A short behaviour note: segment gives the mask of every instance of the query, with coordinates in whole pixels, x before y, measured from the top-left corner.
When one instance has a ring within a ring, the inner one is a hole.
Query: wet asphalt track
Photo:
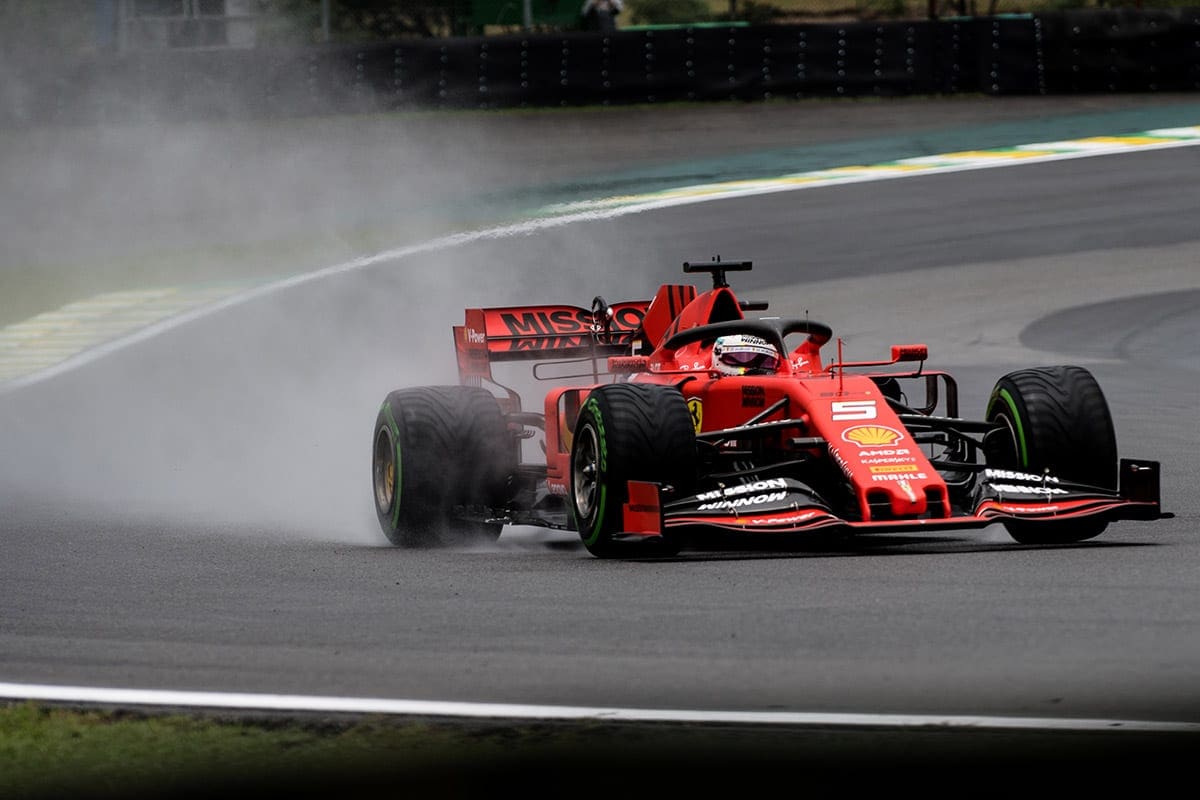
[[[52,380],[0,397],[0,504],[0,680],[34,683],[630,707],[1090,717],[1200,722],[1200,428],[1194,422],[1200,406],[1200,147],[711,202],[462,246],[298,286],[191,323]],[[1093,543],[1045,549],[1018,547],[997,527],[957,535],[879,538],[852,548],[693,552],[665,561],[621,562],[593,560],[569,534],[510,529],[494,548],[465,552],[411,552],[386,547],[370,509],[368,445],[375,409],[390,387],[453,380],[450,330],[465,306],[648,296],[660,282],[680,281],[679,263],[717,255],[755,260],[755,272],[731,277],[744,296],[771,298],[774,313],[809,312],[845,336],[852,357],[875,358],[890,341],[926,341],[933,366],[947,366],[959,377],[964,412],[979,411],[994,380],[1009,369],[1047,363],[1084,363],[1096,373],[1112,407],[1122,454],[1162,460],[1164,504],[1173,521],[1117,524]]]

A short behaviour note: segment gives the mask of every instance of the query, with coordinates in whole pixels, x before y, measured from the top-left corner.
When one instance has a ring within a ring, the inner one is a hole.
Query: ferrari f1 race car
[[[751,262],[683,263],[684,273],[710,273],[713,287],[702,291],[689,284],[662,285],[652,300],[609,303],[597,296],[589,308],[561,305],[466,309],[464,324],[453,327],[460,385],[404,388],[389,392],[378,413],[373,436],[373,494],[382,531],[397,546],[434,546],[498,538],[504,525],[529,525],[578,532],[588,552],[602,558],[676,553],[699,534],[795,536],[812,532],[875,533],[977,528],[1000,522],[1018,543],[1070,543],[1096,537],[1113,521],[1161,519],[1159,462],[1120,458],[1106,398],[1090,371],[1076,365],[1016,370],[998,379],[981,419],[960,417],[956,382],[948,373],[924,369],[928,348],[921,344],[894,345],[886,360],[851,362],[821,356],[834,335],[828,325],[805,318],[746,317],[768,304],[738,300],[725,273],[751,269]],[[517,390],[493,376],[494,365],[530,363],[524,379],[551,383],[537,408],[526,409]]]

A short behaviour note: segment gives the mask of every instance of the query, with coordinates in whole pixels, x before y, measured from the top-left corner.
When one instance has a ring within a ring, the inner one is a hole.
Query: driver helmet
[[[714,369],[726,375],[738,376],[771,374],[775,372],[782,359],[777,348],[760,337],[746,334],[734,334],[718,337],[713,346],[712,365]]]

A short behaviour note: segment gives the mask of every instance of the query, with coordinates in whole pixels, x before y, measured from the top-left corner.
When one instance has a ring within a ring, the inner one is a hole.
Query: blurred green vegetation
[[[315,725],[273,725],[181,715],[146,716],[124,712],[74,711],[26,703],[0,709],[0,798],[48,797],[145,796],[186,791],[207,784],[215,789],[261,781],[266,776],[284,776],[296,784],[333,766],[352,767],[386,758],[417,764],[426,753],[444,745],[444,737],[418,726],[389,729],[384,736],[375,725],[361,724],[339,728]]]
[[[412,37],[428,38],[440,36],[466,35],[471,30],[472,0],[329,0],[326,18],[321,0],[256,0],[260,17],[260,41],[268,43],[302,43],[323,41],[327,31],[330,41],[345,43],[390,40]]]
[[[7,800],[43,798],[212,798],[233,796],[303,798],[485,797],[508,794],[575,797],[653,797],[743,795],[751,785],[786,786],[788,781],[823,797],[922,785],[934,774],[946,785],[969,786],[983,774],[996,794],[1019,796],[1034,775],[1040,787],[1066,789],[1068,797],[1110,785],[1114,778],[1153,775],[1166,785],[1187,777],[1196,745],[1196,734],[1171,735],[1132,731],[939,730],[937,725],[896,731],[831,727],[822,729],[657,723],[429,720],[389,717],[330,718],[307,714],[260,716],[209,713],[188,715],[65,709],[26,703],[0,707],[0,796]]]

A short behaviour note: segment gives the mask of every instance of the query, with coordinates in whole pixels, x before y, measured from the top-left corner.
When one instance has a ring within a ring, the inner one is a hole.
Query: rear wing
[[[626,354],[644,319],[650,301],[629,301],[605,306],[603,311],[567,305],[545,305],[466,309],[464,324],[452,326],[460,376],[463,383],[475,383],[481,379],[491,380],[491,363],[504,361],[570,359]]]

